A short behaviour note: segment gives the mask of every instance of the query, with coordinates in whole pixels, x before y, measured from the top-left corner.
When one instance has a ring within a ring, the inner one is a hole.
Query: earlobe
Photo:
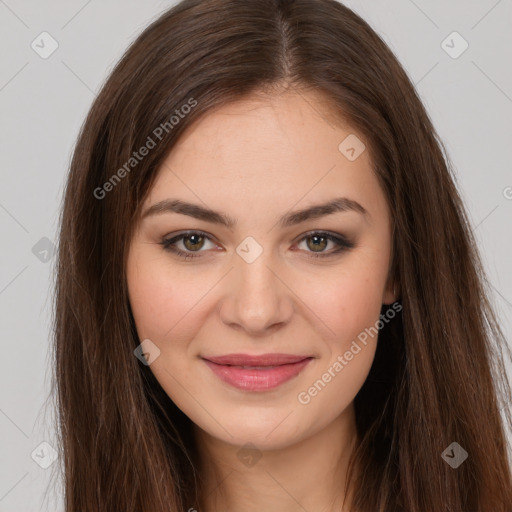
[[[399,283],[395,281],[393,283],[393,301],[391,302],[395,302],[399,300],[400,298],[400,292],[401,294]]]
[[[395,280],[389,279],[384,291],[382,302],[386,305],[390,305],[399,299],[400,288],[398,283]]]

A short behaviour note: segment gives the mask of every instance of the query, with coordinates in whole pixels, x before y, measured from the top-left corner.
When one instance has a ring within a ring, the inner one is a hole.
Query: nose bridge
[[[274,256],[271,249],[264,248],[253,237],[247,237],[237,248],[237,254],[234,259],[234,267],[229,274],[232,284],[221,308],[222,320],[229,325],[237,324],[242,328],[254,334],[266,330],[279,323],[283,323],[288,320],[293,311],[290,294],[286,292],[286,287],[278,277]]]

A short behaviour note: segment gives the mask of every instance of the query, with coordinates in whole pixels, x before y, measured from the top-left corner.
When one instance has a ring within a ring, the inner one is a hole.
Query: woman
[[[501,408],[511,397],[502,357],[493,358],[493,348],[507,346],[487,298],[488,290],[470,227],[442,145],[410,81],[389,48],[361,18],[335,0],[258,1],[184,0],[151,24],[129,48],[97,96],[79,136],[69,173],[61,222],[55,320],[56,381],[62,445],[66,511],[292,510],[361,512],[512,511],[512,477]],[[511,426],[509,404],[503,411]]]

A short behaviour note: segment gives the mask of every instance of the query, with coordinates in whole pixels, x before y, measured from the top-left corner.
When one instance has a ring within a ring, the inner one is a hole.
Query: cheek
[[[144,252],[144,247],[129,259],[127,273],[130,302],[140,340],[150,338],[160,348],[161,355],[151,366],[151,370],[167,394],[186,415],[203,428],[219,438],[226,434],[201,406],[207,403],[223,421],[230,431],[251,432],[262,437],[262,443],[271,442],[265,438],[275,421],[276,411],[293,409],[297,411],[292,422],[280,432],[284,439],[294,435],[301,436],[316,431],[326,425],[348,407],[365,381],[373,360],[377,339],[369,337],[366,344],[357,341],[358,347],[352,344],[365,329],[375,324],[379,316],[387,262],[375,252],[363,251],[330,268],[296,267],[287,274],[284,269],[281,274],[285,283],[293,283],[289,291],[281,291],[281,299],[294,302],[296,314],[290,320],[299,326],[313,349],[317,349],[320,357],[316,368],[290,393],[275,401],[274,408],[240,404],[237,409],[215,388],[209,386],[195,357],[204,347],[205,339],[211,342],[216,327],[221,328],[216,310],[219,300],[226,297],[228,282],[221,279],[225,271],[200,271],[170,263],[165,258]],[[214,327],[207,336],[207,327]]]
[[[189,272],[183,273],[175,266],[171,266],[165,259],[165,254],[162,258],[146,257],[141,251],[128,259],[127,274],[129,298],[139,337],[154,340],[161,350],[166,349],[167,341],[172,340],[174,349],[181,345],[180,340],[191,339],[194,335],[194,326],[199,327],[199,322],[196,316],[201,314],[201,298],[208,289],[207,283],[194,281],[194,276]]]
[[[377,323],[382,306],[382,296],[386,278],[387,261],[382,257],[379,262],[360,254],[357,258],[346,259],[345,265],[340,265],[335,271],[319,273],[315,279],[297,280],[297,285],[294,289],[311,311],[310,322],[319,326],[321,335],[333,357],[345,352],[354,340],[365,337],[365,329],[369,328]],[[368,341],[372,341],[372,337],[368,336]]]
[[[323,337],[323,356],[313,376],[299,391],[296,398],[300,409],[312,428],[318,428],[317,419],[321,417],[321,424],[324,425],[331,421],[351,403],[365,382],[373,362],[377,345],[378,333],[377,328],[381,309],[382,287],[386,278],[380,270],[374,266],[372,272],[367,265],[354,266],[339,274],[336,280],[324,284],[323,291],[310,299],[316,314],[328,328],[328,335]]]
[[[217,274],[199,271],[191,272],[190,268],[180,268],[168,262],[165,256],[146,255],[143,248],[132,254],[128,261],[127,273],[129,297],[140,340],[148,338],[155,342],[161,350],[171,349],[177,350],[194,341],[195,336],[212,313],[219,279]],[[287,275],[286,280],[294,283],[292,295],[285,300],[298,300],[297,309],[333,353],[339,354],[346,350],[346,346],[368,327],[377,322],[382,302],[382,291],[385,283],[387,261],[382,254],[366,250],[347,258],[344,263],[330,268],[297,270],[297,275]]]

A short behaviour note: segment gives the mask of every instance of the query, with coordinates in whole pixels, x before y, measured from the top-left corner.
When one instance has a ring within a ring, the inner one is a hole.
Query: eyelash
[[[343,237],[334,235],[330,233],[321,231],[315,231],[307,234],[297,243],[299,243],[306,239],[318,236],[331,241],[338,245],[338,248],[328,253],[316,253],[310,252],[310,258],[327,258],[346,251],[355,247],[355,243],[351,242]],[[211,237],[204,232],[200,231],[188,231],[171,238],[163,239],[160,243],[166,251],[173,253],[187,260],[192,260],[193,258],[202,257],[200,254],[189,253],[176,248],[174,244],[179,241],[192,235],[198,235],[211,241]],[[204,251],[195,251],[199,253]]]

